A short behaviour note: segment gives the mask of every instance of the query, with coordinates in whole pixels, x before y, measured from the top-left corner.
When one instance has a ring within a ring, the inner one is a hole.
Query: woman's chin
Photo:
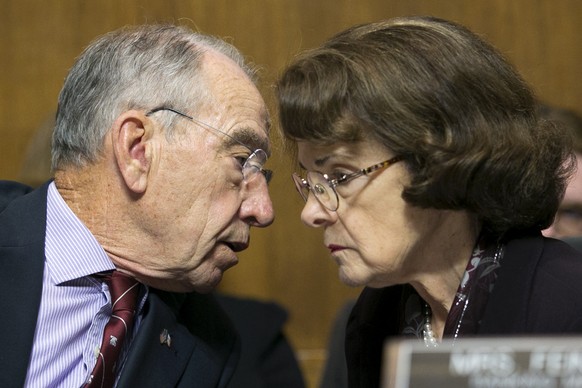
[[[340,281],[346,285],[352,287],[359,287],[364,286],[366,285],[366,281],[357,276],[352,272],[346,271],[344,268],[340,267],[338,271],[338,276]]]

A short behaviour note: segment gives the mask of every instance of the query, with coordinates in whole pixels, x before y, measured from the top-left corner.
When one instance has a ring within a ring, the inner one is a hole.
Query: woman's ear
[[[151,165],[152,151],[152,146],[151,141],[153,129],[151,126],[151,122],[143,112],[132,110],[125,112],[117,118],[111,131],[113,152],[121,176],[129,190],[140,195],[145,192],[148,182],[148,177]]]

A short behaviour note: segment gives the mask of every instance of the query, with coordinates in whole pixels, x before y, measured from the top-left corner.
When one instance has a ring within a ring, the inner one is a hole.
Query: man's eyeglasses
[[[331,211],[336,211],[339,206],[339,197],[336,188],[338,185],[346,183],[361,176],[367,175],[375,171],[384,169],[404,159],[404,156],[397,156],[385,161],[357,171],[349,174],[345,174],[338,178],[334,179],[330,179],[328,175],[313,171],[307,172],[306,179],[301,177],[295,172],[292,176],[296,187],[303,200],[307,201],[310,192],[314,194],[317,200],[326,208]]]
[[[251,153],[246,159],[242,165],[243,180],[248,183],[254,181],[260,172],[265,178],[268,184],[272,178],[273,170],[265,169],[264,166],[268,158],[267,153],[262,149],[258,148],[253,151],[252,149],[227,133],[184,113],[169,107],[158,107],[147,112],[146,117],[160,111],[169,111],[189,120],[201,126],[225,135],[237,143],[248,149]]]

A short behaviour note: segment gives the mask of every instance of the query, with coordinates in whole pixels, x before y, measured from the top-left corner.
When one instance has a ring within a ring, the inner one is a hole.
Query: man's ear
[[[111,131],[111,139],[115,160],[121,176],[129,190],[138,194],[145,192],[148,182],[148,177],[151,165],[152,151],[151,139],[153,132],[151,125],[151,121],[143,112],[133,110],[125,112],[117,118]]]

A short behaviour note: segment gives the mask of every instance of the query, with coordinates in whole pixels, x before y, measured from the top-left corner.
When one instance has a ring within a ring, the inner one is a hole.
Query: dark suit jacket
[[[305,385],[301,371],[293,350],[284,333],[283,327],[287,319],[287,312],[279,305],[275,303],[235,297],[217,293],[217,300],[232,320],[241,338],[241,358],[234,375],[228,386],[230,388],[304,388]]]
[[[495,285],[488,301],[478,335],[537,335],[582,334],[582,255],[564,242],[543,237],[538,233],[515,238],[508,242]],[[386,340],[399,334],[400,313],[399,309],[403,286],[394,286],[381,289],[364,289],[357,302],[350,317],[346,334],[346,354],[348,366],[349,386],[367,388],[378,387],[380,382],[382,351]]]
[[[118,387],[225,387],[232,375],[239,357],[240,343],[229,319],[211,295],[169,293],[151,288],[144,310],[144,317],[125,364]],[[25,186],[0,181],[0,312],[0,387],[19,387],[23,385],[28,367],[41,297],[44,262],[44,246],[46,223],[46,208],[47,184],[33,191]],[[171,345],[161,344],[160,335],[165,328],[171,336]]]

